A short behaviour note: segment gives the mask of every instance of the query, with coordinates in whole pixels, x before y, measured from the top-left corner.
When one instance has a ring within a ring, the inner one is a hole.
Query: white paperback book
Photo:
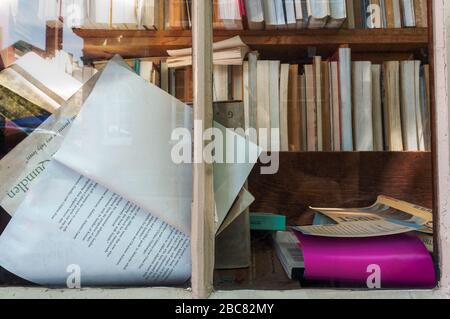
[[[245,6],[247,14],[249,29],[254,30],[263,29],[264,27],[264,13],[262,4],[261,0],[246,0],[245,2]]]
[[[347,18],[347,15],[346,0],[331,0],[330,3],[330,18],[326,26],[328,28],[340,28],[344,22]]]
[[[270,127],[272,130],[270,134],[270,151],[275,152],[279,152],[281,147],[280,143],[280,90],[279,84],[280,74],[280,61],[270,61],[269,64],[270,71],[269,72],[270,107]]]
[[[284,8],[284,0],[273,0],[274,4],[275,2],[276,20],[277,28],[280,29],[282,29],[287,28],[286,21],[285,13]]]
[[[277,255],[287,275],[291,279],[299,279],[295,277],[295,270],[304,269],[305,265],[304,259],[302,251],[300,247],[300,242],[292,231],[278,231],[273,235],[274,239],[274,243]]]
[[[323,28],[326,24],[331,12],[330,11],[330,4],[328,0],[307,0],[307,7],[309,19],[308,28],[312,29],[316,29]]]
[[[113,61],[106,66],[76,119],[67,118],[60,130],[66,134],[61,146],[54,156],[45,159],[38,177],[30,184],[21,204],[12,213],[13,217],[0,238],[0,265],[15,274],[36,284],[66,286],[69,269],[80,269],[82,285],[165,285],[185,282],[190,277],[190,259],[189,242],[192,193],[192,165],[188,163],[175,163],[171,156],[174,144],[184,145],[191,150],[191,140],[173,141],[172,136],[174,128],[192,129],[192,112],[190,108],[144,80],[125,67]],[[222,223],[245,182],[257,158],[251,162],[214,164],[217,224]],[[259,154],[258,147],[216,123],[223,134],[237,140],[236,154],[251,149]],[[230,154],[231,150],[226,149],[224,155]]]
[[[286,23],[287,27],[291,29],[297,27],[297,21],[296,16],[295,5],[294,0],[284,0],[285,11],[286,15],[285,20],[286,18]]]
[[[401,117],[404,151],[419,151],[418,137],[417,116],[416,117],[417,108],[416,104],[419,102],[417,98],[420,93],[419,89],[416,85],[416,76],[418,76],[416,69],[416,61],[400,61],[401,91]]]
[[[277,16],[277,12],[275,2],[274,0],[262,0],[263,7],[263,11],[265,20],[266,29],[276,29],[278,24]]]
[[[340,93],[341,115],[341,121],[342,143],[341,147],[343,151],[353,151],[353,140],[352,117],[352,98],[351,85],[351,48],[339,48],[339,73]]]
[[[374,149],[373,129],[372,88],[372,73],[371,62],[363,61],[359,61],[357,62],[353,62],[353,75],[352,79],[353,83],[353,110],[355,150],[358,151],[373,151]]]
[[[306,5],[306,0],[294,0],[295,12],[295,14],[297,22],[297,28],[300,29],[305,27],[307,20],[306,14],[307,10]]]

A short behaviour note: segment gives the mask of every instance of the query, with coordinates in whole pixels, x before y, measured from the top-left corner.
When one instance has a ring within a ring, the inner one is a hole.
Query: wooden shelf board
[[[299,30],[267,31],[238,31],[218,30],[214,32],[214,41],[220,41],[238,35],[253,49],[260,51],[263,57],[273,57],[293,53],[306,56],[309,47],[317,47],[319,53],[327,54],[333,51],[340,45],[344,44],[348,45],[356,52],[407,52],[428,48],[428,29],[420,28],[405,28],[403,29],[356,29],[352,30],[344,29]],[[169,31],[98,29],[86,29],[74,28],[74,33],[84,39],[84,55],[86,60],[99,59],[106,59],[117,53],[125,57],[165,56],[168,49],[177,49],[192,46],[191,30]]]
[[[313,215],[307,208],[311,206],[320,207],[358,207],[370,205],[375,201],[378,195],[387,195],[426,207],[432,208],[433,193],[432,154],[428,152],[312,152],[308,153],[279,153],[279,170],[277,174],[271,175],[260,175],[260,163],[255,167],[249,178],[249,190],[256,200],[251,208],[251,212],[272,212],[287,215],[289,224],[309,224],[312,220]]]

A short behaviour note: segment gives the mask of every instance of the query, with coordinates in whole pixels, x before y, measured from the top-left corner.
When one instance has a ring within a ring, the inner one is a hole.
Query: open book
[[[1,204],[13,217],[0,238],[0,265],[18,276],[42,285],[65,285],[68,276],[67,269],[74,265],[81,269],[81,285],[165,285],[185,282],[190,276],[190,260],[189,241],[192,194],[192,164],[175,164],[171,157],[174,142],[170,137],[176,128],[192,129],[192,109],[133,73],[121,60],[116,58],[95,78],[96,82],[77,117],[52,117],[43,125],[49,125],[53,132],[47,134],[45,150],[24,161],[29,174],[35,172],[25,191],[14,191],[23,179],[19,176],[7,179],[9,187]],[[214,164],[217,215],[218,225],[222,223],[236,198],[255,162],[237,164]],[[240,147],[257,150],[257,146],[232,133],[231,138],[237,139],[238,152],[246,151]],[[7,166],[1,166],[0,177],[8,170]],[[30,151],[39,145],[29,143]],[[37,172],[32,170],[33,165],[40,168]],[[215,124],[219,129],[225,131],[225,127]],[[50,125],[56,119],[59,125]],[[10,175],[18,174],[9,170]]]
[[[315,222],[313,226],[302,226],[294,228],[306,235],[310,235],[326,237],[342,237],[347,238],[360,237],[375,237],[399,234],[417,231],[424,234],[433,234],[433,219],[432,210],[389,197],[381,195],[372,206],[361,208],[310,208],[318,213]]]
[[[236,36],[225,40],[217,42],[213,44],[213,65],[242,65],[245,57],[250,49],[242,40],[239,36]],[[177,68],[192,65],[192,48],[184,48],[186,49],[172,50],[168,50],[167,52],[169,56],[167,63],[169,68]]]

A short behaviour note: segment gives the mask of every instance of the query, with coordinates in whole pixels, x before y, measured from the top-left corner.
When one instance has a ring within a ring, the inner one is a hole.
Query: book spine
[[[341,147],[343,151],[353,151],[353,140],[352,117],[351,82],[351,54],[350,49],[346,48],[339,48],[339,80],[340,92],[341,114],[341,121],[342,143]]]

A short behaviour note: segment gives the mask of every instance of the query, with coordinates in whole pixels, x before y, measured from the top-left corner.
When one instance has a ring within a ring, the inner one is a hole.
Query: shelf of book
[[[255,167],[249,178],[249,190],[254,196],[256,200],[251,208],[251,212],[271,212],[287,215],[288,225],[311,224],[313,215],[307,215],[308,207],[362,207],[370,205],[375,201],[377,196],[382,194],[388,196],[401,199],[425,207],[432,207],[433,198],[432,152],[281,152],[279,156],[279,171],[273,175],[264,175],[260,174],[261,163]]]
[[[349,45],[354,52],[409,52],[427,48],[429,40],[428,28],[404,28],[400,29],[328,29],[312,30],[254,31],[246,30],[242,31],[214,30],[214,41],[220,41],[238,35],[253,49],[258,51],[264,56],[278,57],[291,49],[298,54],[307,53],[309,47],[317,47],[319,51],[325,49],[333,50],[340,45]],[[192,46],[191,30],[171,31],[132,30],[100,29],[93,29],[73,28],[74,33],[84,40],[84,60],[100,60],[107,59],[116,53],[128,58],[155,56],[165,56],[167,50],[177,49]]]

